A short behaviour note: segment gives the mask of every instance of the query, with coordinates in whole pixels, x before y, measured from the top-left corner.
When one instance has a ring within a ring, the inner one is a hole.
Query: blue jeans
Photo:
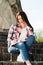
[[[8,50],[9,53],[16,53],[20,52],[20,53],[22,56],[24,60],[25,61],[29,60],[30,57],[29,56],[28,51],[31,47],[34,42],[35,38],[33,35],[30,35],[27,40],[26,42],[18,43],[16,45],[12,46],[9,47]]]

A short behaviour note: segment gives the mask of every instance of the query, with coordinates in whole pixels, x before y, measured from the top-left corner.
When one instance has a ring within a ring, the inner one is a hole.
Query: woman
[[[31,47],[34,42],[35,38],[34,35],[33,28],[29,22],[27,17],[25,13],[26,12],[21,11],[23,12],[21,12],[17,15],[17,19],[20,26],[20,31],[18,32],[20,32],[19,36],[15,41],[15,39],[10,41],[11,44],[9,48],[8,46],[8,52],[12,53],[19,52],[20,52],[21,56],[22,55],[24,62],[26,62],[26,65],[31,65],[30,61],[29,60],[29,56],[28,51]]]

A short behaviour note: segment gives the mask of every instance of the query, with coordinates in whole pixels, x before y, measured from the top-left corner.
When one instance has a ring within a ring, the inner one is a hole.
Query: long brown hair
[[[22,11],[18,14],[21,15],[22,18],[29,27],[32,28],[32,32],[33,30],[33,28],[29,21],[25,12],[23,11]]]

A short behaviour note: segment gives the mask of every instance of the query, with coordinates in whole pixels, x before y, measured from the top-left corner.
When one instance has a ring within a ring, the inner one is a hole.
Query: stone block
[[[40,54],[40,61],[43,61],[43,54]]]
[[[4,60],[3,59],[3,56],[1,52],[0,54],[0,61]]]
[[[41,48],[40,53],[43,54],[43,48]]]
[[[4,53],[8,53],[8,48],[6,47],[2,47],[2,52]]]
[[[0,65],[27,65],[21,62],[17,62],[7,61],[8,62],[4,61],[0,61]],[[33,65],[43,65],[43,61],[35,61],[31,62],[32,64]]]
[[[12,61],[16,61],[17,60],[17,56],[20,54],[16,53],[14,54],[12,54]]]
[[[9,61],[10,59],[10,54],[8,53],[3,53],[3,57],[2,55],[3,59],[3,61]]]
[[[4,39],[3,41],[0,41],[0,47],[7,47],[7,43]]]

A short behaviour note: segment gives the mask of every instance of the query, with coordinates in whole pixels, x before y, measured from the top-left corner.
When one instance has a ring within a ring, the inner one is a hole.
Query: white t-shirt
[[[21,31],[20,37],[18,38],[18,42],[26,41],[26,39],[27,39],[29,35],[33,35],[33,32],[32,32],[30,27],[26,26],[28,27],[23,28]]]

